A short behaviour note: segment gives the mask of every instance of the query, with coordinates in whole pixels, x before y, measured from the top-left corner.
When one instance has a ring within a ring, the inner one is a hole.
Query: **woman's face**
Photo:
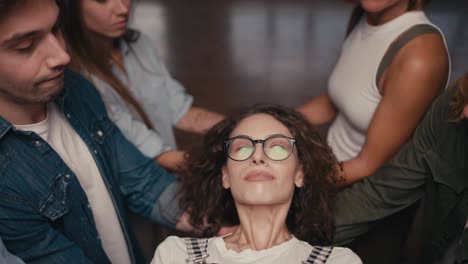
[[[129,12],[131,4],[131,0],[81,0],[81,6],[83,14],[83,22],[86,29],[93,33],[102,37],[111,38],[113,39],[121,36],[126,32],[127,27]]]
[[[284,160],[278,161],[272,160],[266,156],[262,149],[262,145],[258,142],[252,155],[247,159],[243,161],[235,161],[228,158],[226,164],[222,170],[223,188],[230,189],[234,199],[237,204],[254,205],[266,205],[289,204],[292,199],[295,186],[302,187],[303,183],[303,172],[295,148],[290,156]],[[246,118],[241,121],[229,137],[246,136],[254,140],[265,139],[272,135],[283,135],[292,139],[292,136],[288,129],[280,122],[270,115],[264,114],[256,114]]]

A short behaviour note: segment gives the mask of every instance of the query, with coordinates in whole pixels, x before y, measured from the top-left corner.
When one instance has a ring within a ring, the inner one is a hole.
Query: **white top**
[[[62,112],[59,111],[53,103],[48,105],[48,113],[47,118],[39,123],[28,125],[16,125],[17,129],[28,131],[33,131],[44,139],[55,150],[65,163],[71,169],[78,179],[87,196],[96,226],[97,231],[101,240],[103,248],[110,260],[114,264],[126,264],[131,263],[129,253],[122,229],[118,220],[116,211],[102,177],[94,159],[86,145],[81,138],[71,126],[65,118]]]
[[[338,160],[342,161],[352,159],[358,155],[364,143],[371,120],[382,98],[376,83],[376,75],[382,59],[390,45],[398,36],[414,25],[423,24],[429,24],[435,27],[428,19],[422,11],[413,11],[404,14],[382,25],[374,26],[368,24],[365,17],[359,22],[343,44],[340,56],[329,80],[328,91],[331,99],[339,111],[328,132],[327,140]]]
[[[207,252],[210,256],[205,260],[209,263],[236,264],[296,264],[300,264],[308,258],[313,248],[308,242],[301,241],[294,237],[288,241],[269,249],[257,251],[249,249],[244,250],[241,252],[237,252],[227,249],[223,237],[214,237],[209,239],[208,243]],[[184,239],[175,236],[171,236],[158,246],[151,264],[177,264],[186,263],[185,261],[188,257],[187,251]],[[359,257],[348,248],[335,247],[330,255],[327,263],[346,264],[362,263]]]

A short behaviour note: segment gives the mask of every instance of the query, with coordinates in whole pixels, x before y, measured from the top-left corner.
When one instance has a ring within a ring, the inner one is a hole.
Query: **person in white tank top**
[[[337,166],[341,168],[344,181],[340,181],[338,185],[347,185],[371,175],[394,155],[411,136],[417,125],[436,96],[446,88],[450,74],[450,61],[445,40],[441,31],[429,22],[422,9],[426,4],[427,0],[383,0],[379,1],[355,0],[356,5],[348,28],[348,35],[342,47],[341,53],[329,80],[328,91],[297,108],[313,125],[331,125],[326,139],[340,162]],[[388,52],[398,44],[408,30],[420,25],[430,25],[435,31],[417,35],[397,49],[386,68],[380,69]]]
[[[157,249],[152,264],[207,263],[240,264],[311,263],[357,264],[362,263],[359,257],[349,249],[330,246],[334,228],[331,207],[336,188],[333,183],[338,180],[338,173],[334,167],[336,160],[331,151],[315,129],[301,115],[289,108],[273,105],[257,105],[222,121],[209,130],[198,148],[189,154],[188,175],[182,179],[181,194],[181,205],[189,211],[190,222],[196,229],[204,230],[204,235],[210,237],[205,239],[169,237]],[[240,225],[232,233],[222,237],[214,237],[220,227],[229,224]]]

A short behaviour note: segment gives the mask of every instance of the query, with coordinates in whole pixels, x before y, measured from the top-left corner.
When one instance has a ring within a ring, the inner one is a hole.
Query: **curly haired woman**
[[[181,193],[182,206],[188,210],[191,224],[195,227],[204,230],[204,235],[213,238],[205,239],[170,237],[158,247],[152,263],[221,263],[312,263],[317,258],[329,263],[361,263],[360,259],[349,249],[335,247],[322,247],[331,243],[334,226],[332,218],[331,203],[335,194],[335,185],[338,180],[336,168],[336,161],[331,151],[310,124],[298,113],[285,107],[270,105],[258,105],[220,122],[208,131],[199,149],[190,153],[188,165],[189,176],[184,178]],[[213,237],[222,225],[239,225],[238,229],[225,237]]]

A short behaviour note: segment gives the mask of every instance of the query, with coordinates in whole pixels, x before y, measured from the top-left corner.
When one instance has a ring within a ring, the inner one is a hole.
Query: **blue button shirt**
[[[136,111],[129,107],[111,86],[94,75],[87,74],[101,94],[111,119],[122,131],[125,136],[147,157],[153,158],[168,150],[173,150],[177,148],[174,132],[174,126],[187,112],[191,107],[193,99],[178,82],[171,77],[164,64],[157,56],[149,38],[142,33],[137,40],[131,43],[121,40],[121,47],[125,73],[114,63],[112,71],[128,89],[132,95],[141,105],[155,129],[148,129]]]
[[[66,263],[70,261],[74,263],[109,263],[100,241],[86,195],[77,178],[50,145],[33,132],[17,130],[6,120],[0,117],[0,235],[10,251],[28,263]],[[125,208],[151,219],[159,223],[173,228],[180,214],[175,196],[177,185],[175,178],[163,169],[157,166],[153,160],[146,157],[122,135],[120,131],[108,117],[104,106],[95,88],[82,77],[70,71],[66,71],[64,94],[55,101],[57,105],[88,147],[96,162],[113,201],[130,253],[132,263],[142,263],[143,259],[126,217]]]

